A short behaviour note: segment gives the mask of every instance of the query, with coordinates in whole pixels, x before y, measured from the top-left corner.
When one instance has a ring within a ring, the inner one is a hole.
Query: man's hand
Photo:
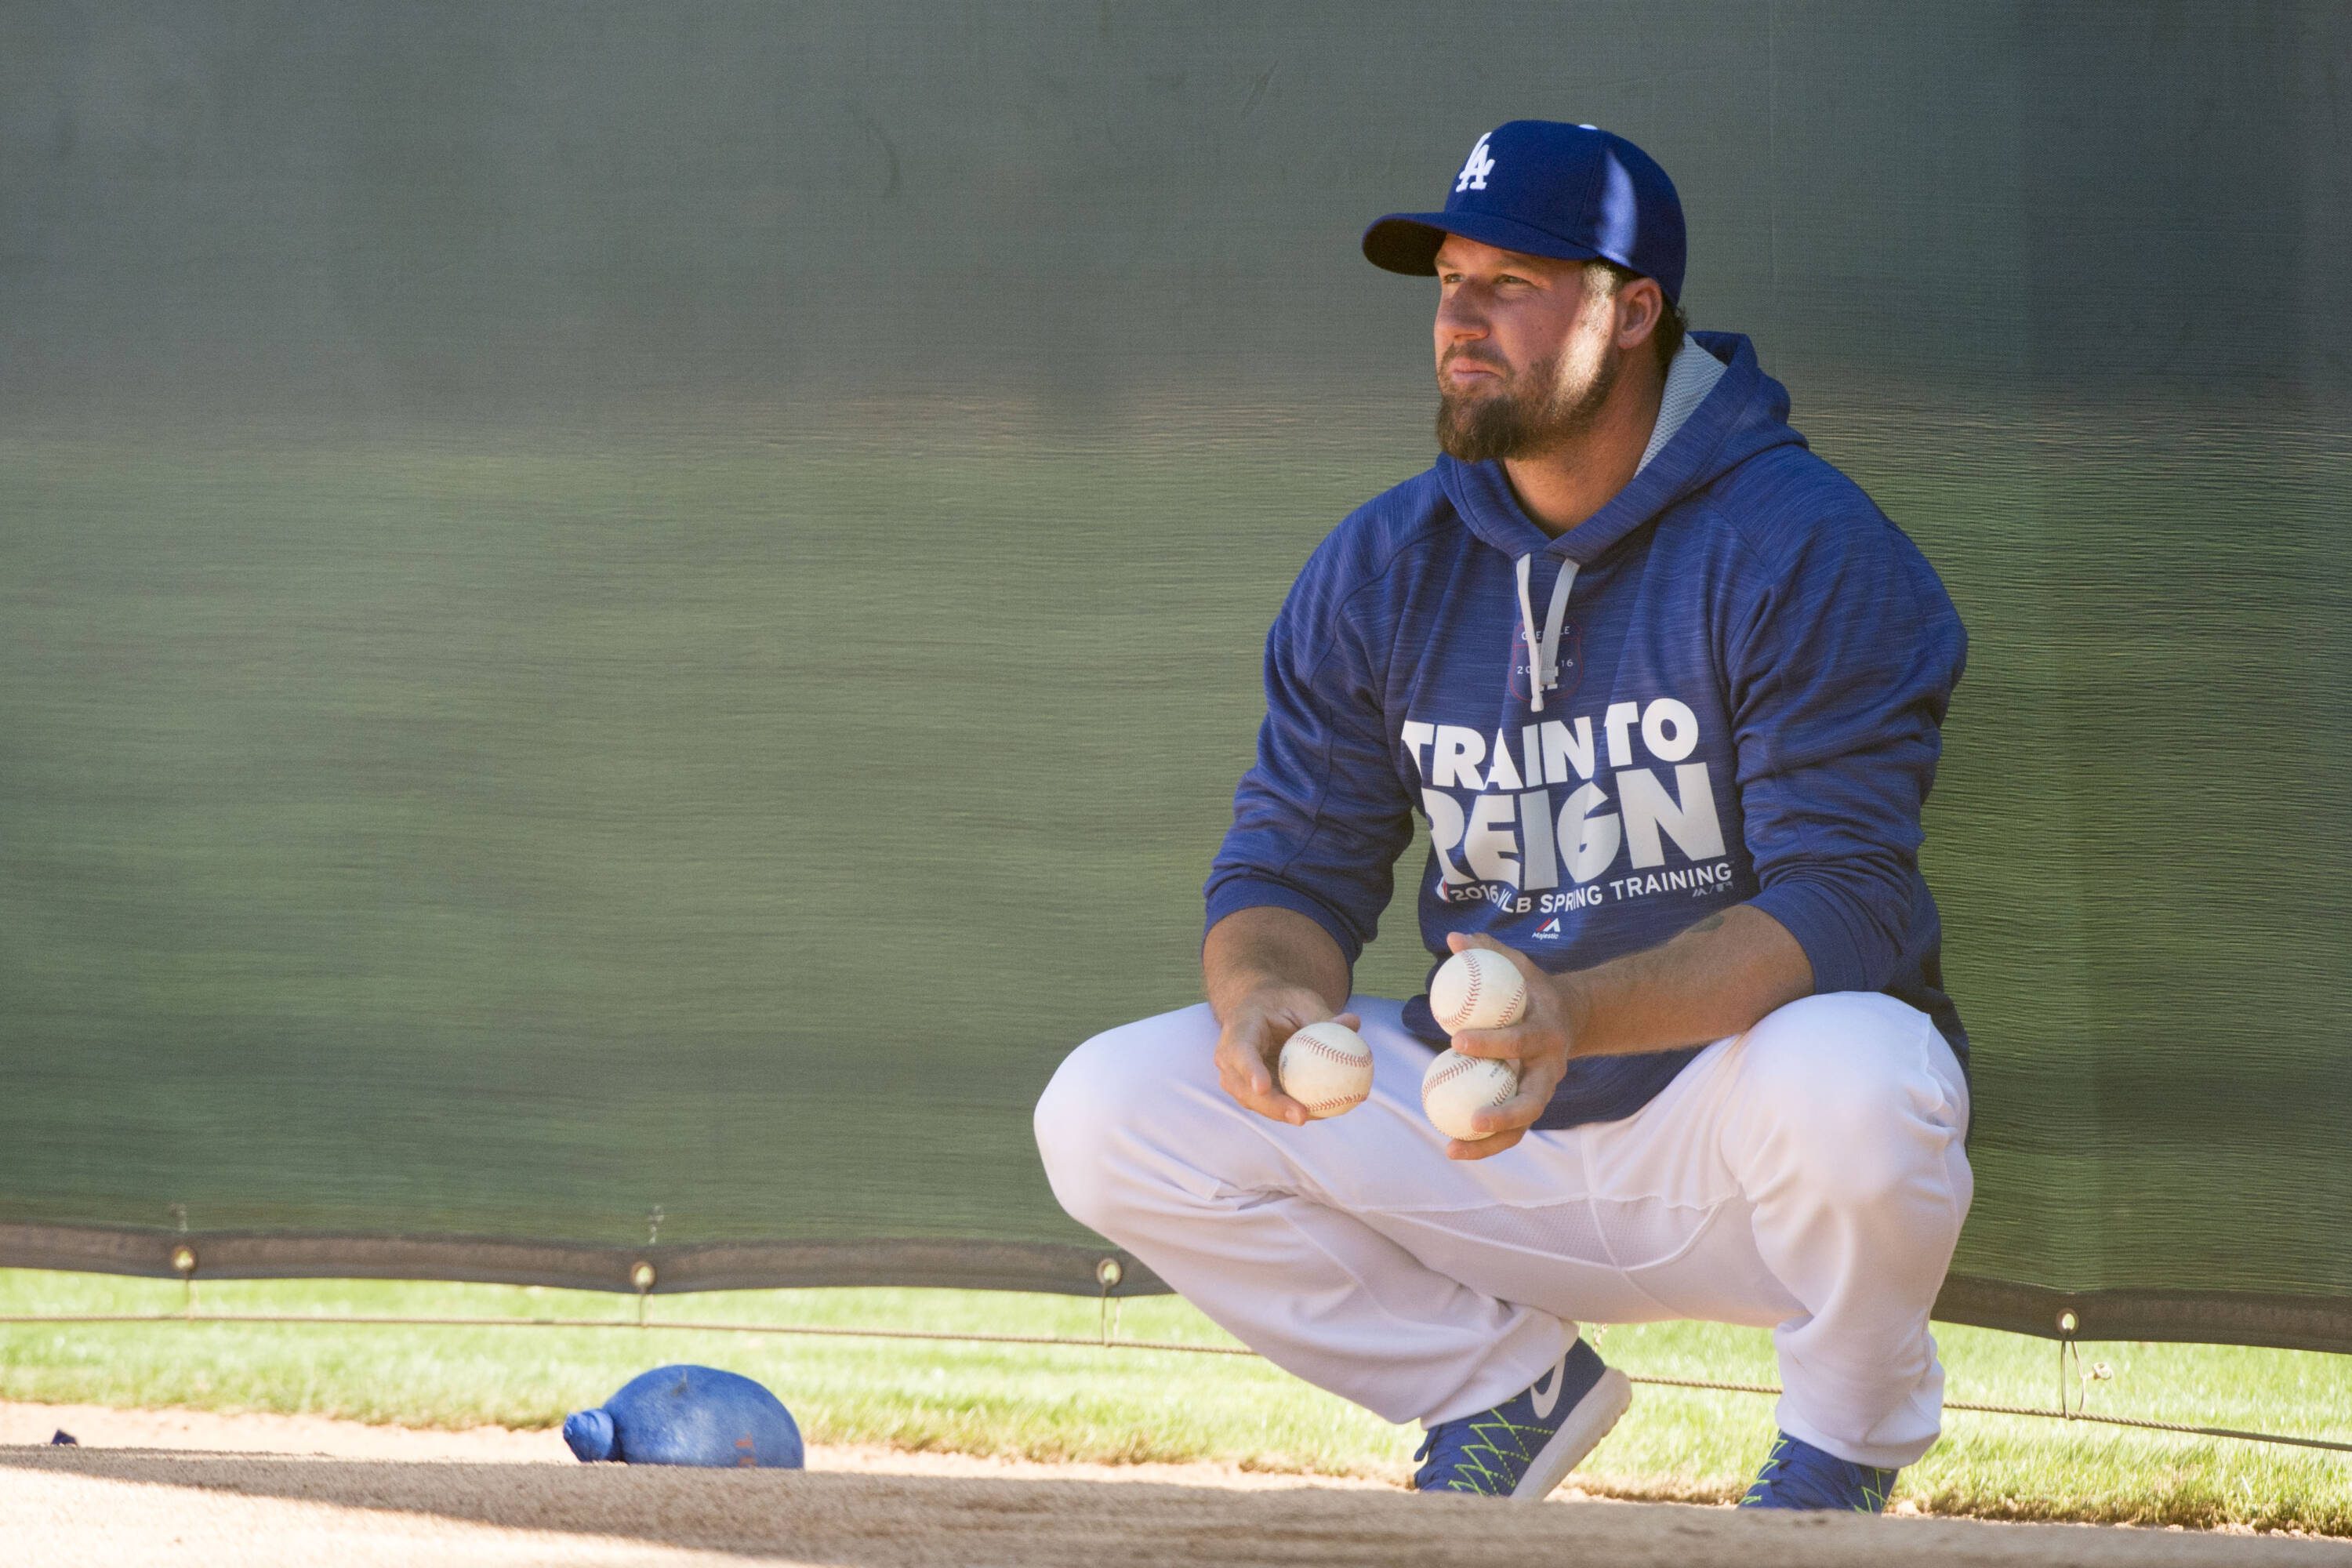
[[[1304,1106],[1280,1092],[1276,1069],[1280,1047],[1306,1024],[1336,1018],[1351,1029],[1361,1026],[1356,1016],[1338,1011],[1349,997],[1350,968],[1332,937],[1307,917],[1282,908],[1255,907],[1228,915],[1207,932],[1203,951],[1204,987],[1222,1028],[1214,1057],[1222,1086],[1243,1106],[1273,1120],[1301,1126],[1309,1119]]]
[[[1462,1056],[1510,1060],[1519,1068],[1519,1092],[1501,1105],[1474,1114],[1473,1127],[1494,1131],[1476,1141],[1451,1140],[1445,1152],[1450,1159],[1480,1160],[1513,1147],[1547,1107],[1584,1026],[1580,994],[1559,977],[1549,974],[1526,956],[1485,935],[1456,933],[1447,936],[1452,952],[1481,948],[1503,954],[1519,970],[1527,984],[1527,1006],[1518,1023],[1505,1028],[1464,1031],[1451,1037],[1453,1048]]]
[[[1214,1058],[1222,1087],[1241,1105],[1270,1119],[1302,1127],[1310,1118],[1305,1107],[1280,1091],[1276,1068],[1280,1047],[1305,1025],[1335,1017],[1320,995],[1309,988],[1271,984],[1245,994],[1229,1008],[1223,1021]],[[1359,1016],[1342,1012],[1336,1020],[1352,1030],[1361,1026]]]
[[[1453,952],[1481,946],[1505,954],[1528,979],[1528,1005],[1520,1022],[1508,1029],[1462,1032],[1451,1043],[1462,1055],[1511,1059],[1521,1068],[1521,1089],[1512,1100],[1474,1117],[1474,1125],[1497,1129],[1493,1136],[1474,1142],[1452,1142],[1446,1152],[1455,1159],[1482,1159],[1514,1146],[1543,1110],[1572,1057],[1639,1053],[1699,1045],[1744,1032],[1769,1012],[1812,992],[1812,971],[1802,947],[1776,919],[1748,904],[1706,915],[1665,943],[1585,970],[1549,975],[1526,956],[1483,935],[1449,934]]]

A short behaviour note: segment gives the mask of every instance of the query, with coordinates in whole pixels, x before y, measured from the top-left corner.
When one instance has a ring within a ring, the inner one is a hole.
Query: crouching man
[[[1417,1489],[1539,1499],[1571,1471],[1625,1410],[1631,1389],[1579,1336],[1577,1323],[1692,1318],[1773,1328],[1785,1394],[1748,1506],[1874,1510],[1939,1432],[1942,1378],[1928,1319],[1970,1200],[1965,1034],[1940,979],[1938,915],[1917,866],[1922,815],[1966,638],[1936,573],[1858,487],[1808,449],[1746,337],[1683,328],[1684,217],[1665,173],[1630,142],[1590,127],[1515,121],[1479,139],[1442,211],[1387,216],[1364,235],[1366,257],[1392,272],[1436,276],[1437,464],[1349,516],[1304,566],[1267,639],[1265,721],[1207,886],[1206,1004],[1099,1035],[1067,1058],[1037,1107],[1034,1125],[1054,1192],[1074,1217],[1132,1251],[1200,1309],[1273,1362],[1389,1419],[1424,1426]],[[1531,987],[1519,1024],[1454,1037],[1454,1049],[1517,1063],[1520,1092],[1450,1142],[1421,1112],[1422,1068],[1447,1042],[1427,1005],[1352,994],[1351,968],[1383,908],[1417,809],[1430,837],[1417,912],[1433,958],[1474,945],[1507,952]],[[1348,1114],[1316,1121],[1275,1082],[1274,1054],[1296,1028],[1334,1016],[1358,1026],[1375,1056],[1372,1098]]]

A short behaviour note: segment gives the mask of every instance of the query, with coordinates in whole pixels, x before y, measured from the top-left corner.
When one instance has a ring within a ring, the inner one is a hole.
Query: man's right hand
[[[1350,968],[1334,939],[1308,917],[1286,909],[1262,906],[1241,910],[1219,921],[1206,934],[1203,950],[1203,985],[1221,1028],[1214,1058],[1223,1088],[1241,1105],[1272,1120],[1302,1126],[1309,1119],[1305,1107],[1280,1091],[1276,1068],[1281,1046],[1308,1023],[1335,1019],[1353,1029],[1361,1026],[1356,1016],[1338,1011],[1350,996]]]
[[[1225,1008],[1214,1058],[1222,1086],[1240,1105],[1268,1118],[1299,1127],[1310,1119],[1304,1106],[1280,1091],[1276,1068],[1280,1048],[1290,1036],[1307,1024],[1333,1018],[1350,1029],[1360,1028],[1360,1019],[1353,1014],[1332,1014],[1323,998],[1312,988],[1271,983],[1248,992]]]

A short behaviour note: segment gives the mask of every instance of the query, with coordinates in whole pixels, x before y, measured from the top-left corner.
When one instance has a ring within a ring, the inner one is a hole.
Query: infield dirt
[[[2338,1564],[2352,1568],[2352,1544],[2311,1540],[1910,1518],[1757,1517],[1722,1509],[1599,1502],[1572,1496],[1535,1509],[1405,1496],[1384,1485],[1255,1475],[1218,1466],[1055,1466],[869,1449],[813,1449],[809,1472],[689,1471],[575,1464],[552,1432],[418,1432],[317,1418],[0,1404],[0,1504],[12,1563],[243,1564],[562,1564],[569,1568],[763,1563],[893,1568],[983,1563],[1154,1568],[1407,1562],[1439,1564],[1591,1562],[1675,1568],[1721,1562],[1761,1568],[1912,1565]],[[44,1446],[59,1428],[75,1434],[79,1447]]]

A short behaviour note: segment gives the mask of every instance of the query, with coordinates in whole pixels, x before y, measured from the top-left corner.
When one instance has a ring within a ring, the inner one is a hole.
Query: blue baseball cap
[[[1369,226],[1361,239],[1363,253],[1376,267],[1408,275],[1433,275],[1435,254],[1449,233],[1519,253],[1564,259],[1606,259],[1656,280],[1669,300],[1678,302],[1687,258],[1685,225],[1677,193],[1662,167],[1631,141],[1589,125],[1523,120],[1508,122],[1480,137],[1457,174],[1443,212],[1390,214]]]

